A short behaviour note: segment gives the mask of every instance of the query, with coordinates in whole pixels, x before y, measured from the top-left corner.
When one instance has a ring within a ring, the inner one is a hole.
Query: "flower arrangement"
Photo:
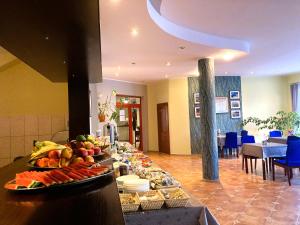
[[[106,118],[107,117],[108,117],[110,121],[115,120],[118,116],[118,109],[117,109],[114,101],[112,101],[112,97],[113,99],[117,94],[116,90],[113,90],[110,96],[107,96],[105,101],[103,103],[99,102],[98,103],[98,109],[99,115],[98,113],[99,120],[100,122],[104,122]]]

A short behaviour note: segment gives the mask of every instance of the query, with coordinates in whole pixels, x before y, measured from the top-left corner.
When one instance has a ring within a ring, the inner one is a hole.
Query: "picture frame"
[[[201,93],[194,93],[194,104],[200,104],[200,97],[199,94]]]
[[[217,97],[215,98],[216,102],[216,111],[217,115],[219,113],[227,113],[229,112],[228,105],[229,105],[228,101],[228,97]]]
[[[230,99],[240,99],[240,91],[230,91],[229,95],[230,93]]]
[[[200,118],[200,108],[201,107],[197,106],[195,107],[194,108],[195,114],[195,118]]]
[[[241,118],[241,110],[231,110],[231,118],[233,119],[237,119]]]
[[[230,105],[231,109],[240,109],[241,108],[240,105],[240,100],[232,100],[234,101],[230,101]]]

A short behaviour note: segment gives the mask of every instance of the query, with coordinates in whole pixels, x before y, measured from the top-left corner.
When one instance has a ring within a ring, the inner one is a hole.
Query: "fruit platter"
[[[74,164],[55,169],[46,171],[26,171],[16,174],[16,177],[12,180],[6,183],[4,187],[9,190],[14,191],[28,191],[59,187],[80,184],[85,183],[103,176],[110,174],[111,172],[108,168],[97,163],[89,162],[81,162]]]
[[[28,163],[31,168],[40,169],[52,169],[65,167],[74,164],[81,162],[93,162],[97,159],[102,159],[104,154],[101,148],[101,142],[91,135],[78,135],[75,140],[73,140],[65,145],[61,145],[51,141],[35,141],[34,145],[30,159]]]

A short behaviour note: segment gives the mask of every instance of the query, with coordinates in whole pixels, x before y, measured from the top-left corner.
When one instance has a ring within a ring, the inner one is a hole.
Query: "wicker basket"
[[[151,190],[152,191],[138,193],[139,201],[140,199],[141,206],[143,210],[151,210],[160,209],[164,203],[164,199],[162,195],[159,191]],[[156,200],[142,200],[141,197],[146,196],[154,196],[157,195],[158,197],[158,199]]]
[[[161,192],[161,195],[164,196],[163,194],[164,192],[169,193],[176,192],[178,191],[181,195],[182,193],[182,198],[176,199],[172,198],[168,199],[164,198],[165,200],[166,206],[169,208],[182,207],[186,207],[189,201],[190,197],[180,188],[169,188],[167,189],[163,189],[158,191]]]
[[[133,197],[135,201],[135,203],[129,204],[121,204],[122,210],[124,212],[134,212],[138,210],[140,205],[140,202],[137,194],[135,193],[131,193],[133,194],[119,194],[121,200],[123,199],[121,198]]]

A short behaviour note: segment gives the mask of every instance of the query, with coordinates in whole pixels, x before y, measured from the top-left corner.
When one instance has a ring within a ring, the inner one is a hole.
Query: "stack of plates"
[[[116,179],[117,183],[119,186],[123,186],[125,181],[135,180],[139,179],[139,176],[135,175],[123,175],[125,176],[121,176]]]
[[[126,192],[134,193],[137,192],[145,192],[149,191],[150,187],[149,180],[145,179],[134,179],[132,180],[128,180],[124,181],[123,186],[123,190]]]

